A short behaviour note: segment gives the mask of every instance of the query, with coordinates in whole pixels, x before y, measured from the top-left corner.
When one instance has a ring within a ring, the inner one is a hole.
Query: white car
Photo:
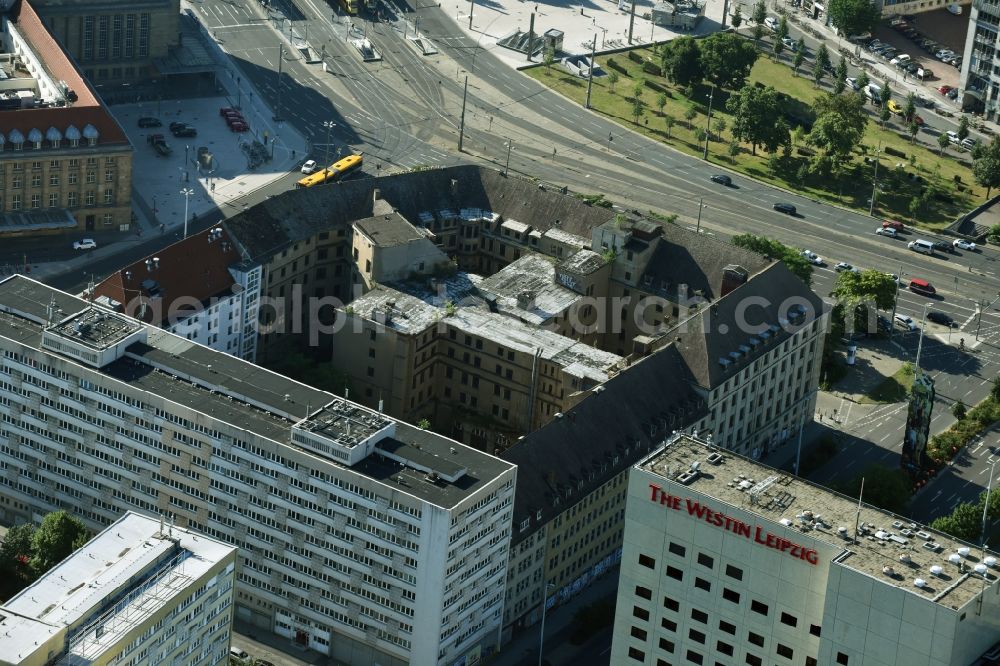
[[[96,249],[97,245],[95,241],[89,238],[86,238],[79,241],[73,242],[73,248],[76,250],[81,250]]]
[[[911,317],[901,314],[896,314],[894,318],[896,323],[902,326],[908,330],[913,331],[917,330],[917,326]]]
[[[822,266],[824,264],[823,258],[811,251],[807,250],[803,250],[801,254],[810,263],[817,266]]]
[[[953,247],[969,251],[976,251],[976,245],[974,242],[966,241],[962,239],[957,239],[952,242]]]
[[[953,144],[960,144],[961,140],[957,132],[953,131],[947,131],[946,134],[949,140]]]
[[[941,50],[935,53],[936,58],[943,61],[947,59],[955,57],[957,54],[950,50]]]
[[[318,169],[316,160],[308,160],[301,166],[301,172],[308,175],[313,173]]]
[[[892,238],[898,238],[897,233],[895,229],[891,227],[880,227],[875,230],[876,235],[881,235]]]
[[[962,14],[962,8],[958,3],[953,3],[948,5],[946,9],[950,13],[957,16]]]
[[[773,17],[766,17],[764,21],[764,25],[776,33],[779,27],[779,22],[777,18]]]
[[[846,85],[852,89],[856,91],[860,89],[860,87],[857,82],[857,79],[853,77],[847,77],[845,80]]]
[[[850,271],[851,272],[860,272],[850,264],[845,262],[840,262],[835,265],[835,271],[838,272]]]

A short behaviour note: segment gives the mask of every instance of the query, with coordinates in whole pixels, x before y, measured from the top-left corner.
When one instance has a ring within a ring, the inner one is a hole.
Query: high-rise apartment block
[[[949,666],[973,664],[1000,639],[1000,570],[996,554],[802,480],[683,434],[635,465],[629,476],[624,538],[611,664],[715,664],[835,666]]]
[[[0,509],[8,522],[66,506],[94,527],[110,524],[124,508],[175,515],[177,524],[240,547],[236,603],[239,617],[354,665],[451,664],[489,654],[496,646],[501,625],[515,478],[514,465],[330,394],[16,275],[0,283]]]
[[[982,113],[989,120],[995,120],[1000,93],[1000,65],[997,60],[998,48],[1000,48],[1000,3],[989,0],[975,0],[969,7],[970,14],[964,47],[959,84],[961,109]]]
[[[0,666],[72,666],[77,664],[110,665],[165,663],[195,666],[221,666],[228,664],[236,572],[236,548],[188,529],[130,511],[119,519],[0,608]]]

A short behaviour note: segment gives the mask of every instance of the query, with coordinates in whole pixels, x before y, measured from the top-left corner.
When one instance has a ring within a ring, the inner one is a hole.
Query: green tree
[[[619,81],[620,77],[617,71],[611,70],[608,75],[608,79],[609,89],[612,94],[614,94],[616,85]]]
[[[1000,376],[994,378],[990,391],[990,396],[993,401],[1000,402]]]
[[[824,70],[829,70],[832,64],[832,63],[829,51],[825,44],[821,44],[817,52],[816,58],[816,62],[820,64]]]
[[[826,94],[819,97],[814,104],[813,108],[816,114],[816,119],[807,138],[808,143],[821,149],[834,166],[838,168],[852,157],[852,152],[860,143],[868,121],[863,106],[863,100],[855,95],[838,95]]]
[[[905,105],[904,106],[903,116],[907,122],[912,122],[916,114],[916,93],[910,92],[907,96]]]
[[[848,70],[846,57],[842,56],[839,61],[836,69],[834,85],[834,93],[839,95],[843,92],[846,86],[846,79],[848,75]]]
[[[989,198],[993,187],[1000,186],[1000,140],[994,138],[991,142],[978,150],[978,156],[974,159],[972,168],[974,180],[981,186],[987,188],[986,198]]]
[[[723,117],[717,117],[713,123],[713,128],[721,138],[722,133],[727,129],[728,125]]]
[[[861,95],[864,96],[863,92],[866,87],[870,84],[870,79],[867,73],[862,70],[859,74],[856,80]]]
[[[892,98],[892,91],[889,84],[888,79],[884,80],[883,79],[880,96],[880,100],[882,105],[887,107],[889,102]]]
[[[668,139],[672,137],[672,128],[677,122],[675,117],[667,113],[664,117],[664,123],[666,127]]]
[[[632,91],[634,100],[642,100],[642,96],[644,91],[645,84],[644,80],[640,79],[634,83]]]
[[[812,73],[814,81],[814,84],[817,88],[821,86],[822,81],[826,73],[819,59],[816,59],[813,66]]]
[[[31,553],[32,538],[35,530],[34,524],[28,523],[11,527],[0,543],[0,600],[8,599],[29,584],[34,579],[29,564]]]
[[[667,103],[668,99],[666,93],[661,92],[657,95],[656,100],[656,105],[658,109],[658,115],[663,116],[663,110]]]
[[[969,503],[961,503],[950,515],[939,517],[930,524],[932,528],[938,530],[967,541],[977,541],[981,532],[981,525],[982,507]]]
[[[957,132],[959,140],[963,140],[969,136],[969,122],[968,117],[963,115],[960,119]]]
[[[645,110],[645,103],[639,98],[633,98],[631,105],[631,111],[635,123],[638,124],[640,119],[644,114]]]
[[[717,86],[732,89],[737,89],[742,87],[759,55],[758,51],[739,36],[733,33],[714,33],[701,42],[702,63],[706,77]]]
[[[741,6],[737,5],[735,10],[731,17],[731,24],[733,28],[738,30],[741,26],[743,22],[743,19],[741,11]]]
[[[746,85],[737,94],[731,95],[725,107],[733,117],[732,134],[734,138],[752,144],[752,154],[756,155],[756,147],[761,144],[768,153],[773,153],[781,146],[790,143],[789,129],[785,123],[774,121],[783,117],[782,99],[773,87],[761,88],[754,85]]]
[[[882,126],[884,127],[891,117],[891,113],[888,106],[888,103],[883,102],[879,112],[879,116]]]
[[[46,572],[88,541],[90,536],[82,521],[64,511],[58,511],[47,515],[32,536],[32,556],[30,562],[31,568],[36,575],[40,575]]]
[[[874,30],[880,19],[879,9],[868,0],[831,0],[828,4],[828,14],[832,23],[839,31],[842,36],[847,37],[868,33]]]
[[[780,18],[776,39],[780,41],[788,37],[789,35],[788,22],[786,17],[783,13]]]
[[[759,0],[754,4],[751,19],[756,25],[763,25],[764,22],[767,16],[766,7],[764,0]]]
[[[692,129],[692,120],[696,117],[697,113],[697,107],[693,104],[689,104],[684,113],[684,117],[687,122],[688,129]]]
[[[916,222],[919,214],[923,207],[923,203],[920,197],[914,197],[909,200],[908,206],[908,210],[911,218]]]
[[[835,286],[831,293],[834,298],[849,307],[861,304],[872,305],[881,310],[890,310],[895,303],[898,292],[898,286],[891,276],[879,270],[870,269],[857,273],[850,271],[843,271],[837,275]]]
[[[792,60],[793,70],[793,75],[797,77],[799,68],[802,66],[805,57],[804,52],[805,47],[804,40],[800,38],[796,45]]]
[[[764,28],[760,25],[754,25],[752,30],[753,44],[754,49],[757,50],[759,47],[759,43],[763,37],[764,33]]]
[[[667,43],[662,53],[661,64],[665,76],[675,84],[684,87],[695,85],[701,82],[704,76],[701,57],[701,52],[697,41],[690,36],[681,36]]]
[[[786,246],[778,241],[753,234],[743,234],[732,237],[731,242],[734,246],[746,249],[764,256],[781,260],[790,271],[801,279],[808,286],[811,282],[813,267],[801,254],[801,252],[793,248]]]
[[[911,481],[905,472],[897,468],[889,468],[878,465],[872,465],[848,482],[843,489],[845,494],[854,498],[858,498],[861,491],[862,479],[864,480],[863,497],[864,502],[895,513],[902,513],[911,495]]]
[[[430,419],[424,418],[417,422],[417,427],[423,430],[430,430],[431,426]]]
[[[918,135],[920,129],[919,125],[915,122],[911,122],[908,126],[908,131],[911,136],[911,143],[915,143],[916,136]]]
[[[555,61],[555,53],[553,49],[547,49],[545,53],[543,62],[547,70],[551,71],[552,66]]]
[[[772,49],[774,57],[774,61],[778,61],[780,59],[780,55],[783,51],[785,46],[781,40],[775,39],[772,45]]]
[[[740,149],[739,143],[736,141],[730,141],[727,151],[729,156],[732,163],[735,163],[735,158],[739,155]]]
[[[966,418],[967,411],[967,407],[962,400],[959,400],[953,403],[951,411],[956,420],[960,421]]]
[[[946,134],[942,132],[938,137],[937,141],[939,148],[939,154],[943,154],[944,150],[949,146],[950,142],[949,138]]]

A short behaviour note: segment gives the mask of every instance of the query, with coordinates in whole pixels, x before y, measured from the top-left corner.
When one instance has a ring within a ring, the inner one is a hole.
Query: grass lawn
[[[939,229],[984,200],[985,190],[973,184],[971,169],[956,159],[957,154],[949,147],[942,156],[924,146],[912,144],[902,121],[895,117],[883,129],[876,120],[869,120],[863,143],[839,177],[822,177],[804,172],[812,150],[793,134],[793,149],[788,157],[772,161],[761,149],[753,156],[749,145],[739,144],[735,155],[730,155],[732,118],[724,109],[731,91],[715,90],[712,102],[711,161],[761,180],[811,197],[868,212],[875,161],[864,156],[875,156],[877,145],[881,146],[876,214]],[[643,72],[642,65],[630,59],[626,52],[596,59],[605,72],[618,71],[620,79],[612,88],[608,76],[594,78],[591,102],[592,109],[634,131],[638,131],[691,155],[701,156],[705,144],[696,138],[706,127],[710,88],[707,84],[696,86],[690,96],[661,77]],[[809,105],[824,91],[814,87],[806,66],[794,77],[789,59],[774,63],[767,54],[760,56],[748,80],[772,86],[792,97],[793,119],[810,115]],[[586,100],[587,80],[573,76],[556,63],[550,69],[542,66],[525,70],[530,76],[582,105]],[[638,121],[632,116],[634,87],[642,81],[645,111]],[[929,185],[933,193],[928,203],[912,214],[910,204]],[[659,61],[650,48],[636,48],[633,53],[654,63]],[[661,92],[667,96],[661,113],[656,100]],[[971,161],[966,152],[961,159]]]
[[[913,372],[906,367],[902,367],[884,380],[863,398],[859,402],[866,404],[888,404],[902,401],[906,399],[912,386],[914,378]]]

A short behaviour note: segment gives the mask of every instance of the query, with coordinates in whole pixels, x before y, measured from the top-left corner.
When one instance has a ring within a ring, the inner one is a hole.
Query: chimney
[[[724,268],[721,288],[720,293],[721,298],[746,283],[748,279],[748,273],[746,269],[741,266],[731,264]]]
[[[379,188],[374,188],[373,191],[373,202],[377,201],[381,199],[381,195],[380,190]]]
[[[517,296],[517,304],[520,309],[527,310],[533,309],[535,304],[535,294],[531,291],[526,290],[518,293]]]

